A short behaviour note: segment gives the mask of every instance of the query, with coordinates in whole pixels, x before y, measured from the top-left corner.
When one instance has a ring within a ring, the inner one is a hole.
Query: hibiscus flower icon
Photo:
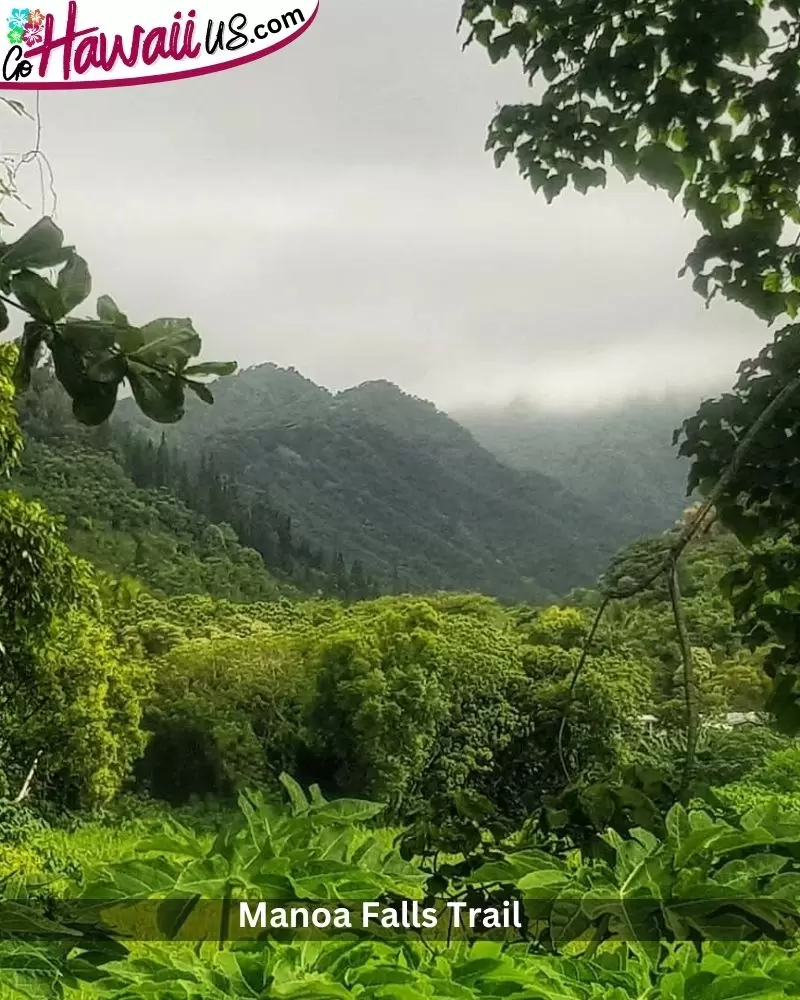
[[[43,35],[41,26],[28,23],[24,30],[23,36],[25,44],[30,47],[41,43]]]
[[[7,33],[7,37],[10,44],[15,45],[20,44],[23,40],[23,30],[15,27]]]
[[[10,32],[16,31],[23,32],[29,20],[30,10],[27,8],[13,8],[10,15],[7,20]]]
[[[28,11],[28,17],[26,27],[38,27],[44,24],[46,15],[39,9],[34,9]]]

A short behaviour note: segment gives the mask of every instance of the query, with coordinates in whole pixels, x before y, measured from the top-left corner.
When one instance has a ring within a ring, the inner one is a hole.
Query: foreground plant
[[[479,895],[488,891],[525,897],[529,921],[526,939],[443,941],[440,934],[411,933],[388,940],[344,930],[315,940],[293,938],[291,931],[236,941],[229,906],[216,909],[228,917],[214,926],[197,924],[204,900],[231,901],[240,894],[308,901],[370,899],[386,895],[429,899],[435,894],[427,875],[364,827],[383,807],[355,800],[326,801],[314,787],[308,796],[287,776],[282,777],[290,805],[281,808],[250,794],[240,797],[240,817],[207,848],[188,830],[173,826],[139,843],[136,858],[88,872],[81,900],[53,902],[48,915],[32,904],[30,885],[7,883],[0,965],[0,986],[17,996],[101,996],[122,1000],[145,996],[167,1000],[204,1000],[227,997],[346,998],[405,1000],[427,997],[589,1000],[595,997],[701,1000],[796,996],[800,988],[796,944],[763,941],[765,926],[780,938],[797,906],[799,816],[780,813],[775,806],[752,811],[736,825],[678,806],[667,816],[665,840],[636,829],[626,838],[609,832],[605,859],[544,852],[528,845],[494,846],[493,857],[462,881]],[[157,926],[146,931],[124,913],[150,899]],[[131,950],[99,921],[117,912],[118,928],[140,939]],[[60,935],[51,942],[41,939],[49,932]]]
[[[164,423],[176,422],[183,415],[186,389],[191,390],[206,403],[213,403],[213,397],[202,377],[230,375],[236,368],[235,362],[188,364],[200,352],[201,340],[189,318],[161,318],[136,328],[107,294],[97,300],[97,319],[74,318],[69,315],[89,297],[92,283],[88,265],[72,246],[65,246],[63,232],[46,216],[13,243],[0,243],[0,333],[10,324],[9,308],[26,313],[15,379],[18,389],[27,389],[32,371],[44,349],[51,353],[55,374],[72,399],[75,417],[84,424],[96,425],[108,420],[114,408],[121,384],[127,381],[141,410],[151,419]],[[58,275],[53,282],[41,273],[58,267]]]

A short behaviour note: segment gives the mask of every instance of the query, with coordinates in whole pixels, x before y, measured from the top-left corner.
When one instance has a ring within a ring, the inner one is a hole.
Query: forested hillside
[[[478,444],[469,432],[428,402],[409,396],[388,382],[369,383],[334,395],[292,371],[265,364],[218,383],[214,408],[189,404],[186,420],[167,431],[166,440],[188,459],[206,453],[222,471],[244,487],[266,497],[289,516],[299,532],[319,546],[342,551],[349,562],[358,559],[385,591],[476,589],[507,599],[542,599],[593,580],[620,541],[615,519],[566,490],[558,481],[539,473],[511,469]],[[119,410],[135,424],[135,409],[130,405]]]
[[[317,550],[292,530],[291,519],[260,498],[256,502],[219,473],[212,460],[189,467],[163,443],[105,424],[96,430],[83,427],[71,413],[68,397],[49,367],[36,371],[29,391],[18,403],[19,418],[28,438],[28,447],[11,481],[24,495],[40,500],[65,519],[69,542],[74,551],[109,573],[134,578],[161,594],[204,593],[236,600],[259,600],[280,595],[319,592],[346,597],[365,597],[375,594],[375,585],[357,561],[347,565],[341,553]]]
[[[673,431],[697,408],[698,399],[673,397],[661,401],[631,400],[622,407],[600,407],[575,413],[545,411],[520,401],[503,408],[485,406],[452,413],[480,443],[514,468],[533,470],[555,478],[577,496],[589,502],[615,520],[621,542],[670,527],[687,504],[688,461],[679,458],[672,442]]]

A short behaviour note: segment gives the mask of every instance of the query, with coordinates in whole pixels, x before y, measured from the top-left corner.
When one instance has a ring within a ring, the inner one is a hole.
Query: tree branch
[[[595,615],[594,621],[583,645],[580,657],[573,672],[567,694],[567,703],[561,718],[557,740],[557,749],[562,770],[568,782],[571,781],[571,775],[567,765],[563,749],[563,741],[568,711],[571,706],[576,685],[584,667],[595,636],[603,616],[612,599],[612,596],[605,596],[602,601]]]
[[[782,388],[765,408],[744,436],[734,451],[734,455],[695,517],[683,528],[665,560],[641,582],[630,588],[609,591],[603,598],[582,648],[580,659],[573,673],[568,693],[568,699],[559,727],[557,746],[561,768],[568,782],[572,780],[563,750],[563,741],[568,712],[572,703],[575,687],[585,664],[601,620],[611,601],[636,596],[648,588],[663,574],[668,574],[668,584],[683,660],[687,710],[687,757],[683,777],[682,792],[690,779],[694,766],[698,733],[697,702],[692,659],[681,602],[677,571],[677,565],[685,550],[735,479],[758,436],[793,394],[800,389],[800,372]],[[693,686],[690,692],[687,677]]]
[[[21,788],[14,800],[14,804],[19,804],[27,798],[30,793],[31,788],[38,764],[44,750],[40,749],[36,754]]]
[[[689,787],[694,773],[699,727],[699,714],[696,681],[692,651],[689,639],[684,610],[682,605],[677,560],[673,565],[668,577],[669,591],[683,666],[683,677],[686,713],[687,749],[680,789],[681,798]]]

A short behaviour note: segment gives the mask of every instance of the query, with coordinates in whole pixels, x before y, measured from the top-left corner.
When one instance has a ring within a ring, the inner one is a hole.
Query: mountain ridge
[[[188,400],[186,420],[165,430],[166,441],[188,455],[209,450],[226,474],[255,495],[262,493],[289,516],[305,537],[360,561],[386,586],[414,590],[483,589],[509,600],[540,600],[593,581],[618,546],[613,522],[551,477],[534,470],[516,470],[478,442],[473,434],[441,409],[386,380],[369,381],[335,393],[317,385],[295,370],[267,364],[249,368],[215,383],[213,408]],[[121,405],[119,417],[153,434],[130,405]]]
[[[689,464],[672,444],[672,432],[696,409],[700,398],[677,394],[659,399],[638,399],[588,412],[567,413],[547,412],[518,400],[504,407],[473,407],[453,412],[482,444],[515,468],[550,473],[579,497],[588,498],[606,510],[614,512],[624,533],[631,539],[669,528],[691,502],[686,492]]]

